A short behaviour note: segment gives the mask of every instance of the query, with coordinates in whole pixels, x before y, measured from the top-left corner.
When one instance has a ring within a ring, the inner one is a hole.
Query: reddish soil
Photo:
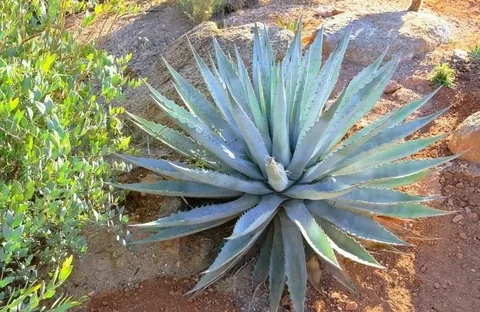
[[[125,312],[129,311],[142,312],[161,311],[170,312],[188,312],[211,311],[233,312],[237,310],[231,298],[228,296],[220,294],[212,289],[190,299],[184,295],[195,284],[195,280],[189,279],[157,278],[143,282],[130,289],[119,290],[97,294],[89,303],[85,310],[89,312]]]
[[[362,311],[377,312],[384,311],[407,312],[411,311],[428,312],[449,312],[478,311],[480,306],[480,177],[461,170],[465,163],[456,160],[453,165],[448,167],[424,181],[405,189],[414,193],[443,195],[445,199],[432,204],[436,208],[453,212],[448,216],[416,222],[411,221],[397,222],[394,230],[402,234],[415,247],[385,250],[374,250],[375,256],[388,270],[377,270],[346,261],[345,265],[358,287],[358,294],[351,294],[326,274],[320,292],[309,286],[307,293],[307,311]],[[247,310],[245,304],[240,304],[240,308],[235,307],[233,298],[218,290],[211,288],[193,299],[182,296],[196,282],[191,279],[158,278],[141,283],[132,289],[122,289],[95,295],[85,307],[85,311],[230,311]],[[446,114],[412,137],[421,137],[450,132],[469,115],[480,110],[480,64],[452,64],[457,70],[457,85],[454,89],[443,88],[428,107],[421,111],[421,115],[426,115],[451,105],[451,109]],[[426,0],[425,5],[428,9],[459,20],[467,20],[480,28],[480,6],[476,0]],[[450,155],[445,140],[413,156],[419,158]],[[480,39],[469,33],[465,38],[460,38],[459,47],[470,47],[478,44]],[[286,292],[282,305],[286,311],[293,311]],[[148,211],[140,209],[137,213],[141,220],[148,217]],[[130,203],[135,202],[135,208],[142,204],[134,197],[130,197]],[[392,1],[397,5],[399,1]]]

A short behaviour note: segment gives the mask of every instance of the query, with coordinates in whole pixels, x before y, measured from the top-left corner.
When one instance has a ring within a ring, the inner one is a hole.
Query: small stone
[[[463,254],[461,253],[457,253],[456,256],[457,259],[462,259],[463,258]]]
[[[108,306],[108,302],[104,301],[102,303],[103,306]]]
[[[464,188],[464,184],[461,182],[460,182],[456,184],[456,187],[459,188]]]
[[[396,81],[392,80],[386,86],[384,90],[384,94],[389,94],[393,93],[399,89],[401,88],[399,84]]]
[[[168,293],[172,296],[176,295],[175,294],[173,290]]]
[[[315,302],[315,311],[318,312],[325,312],[325,302],[322,300],[318,300],[320,301]]]
[[[176,267],[180,268],[179,267],[181,266],[181,262],[179,261],[176,263]]]
[[[358,308],[358,304],[355,302],[350,302],[345,306],[345,310],[348,311],[356,311]]]
[[[472,208],[466,207],[464,209],[468,217],[469,216],[470,216],[472,212],[471,209]]]
[[[468,52],[465,51],[460,49],[454,49],[453,53],[452,58],[454,61],[467,62],[468,62],[469,57]]]
[[[427,265],[426,264],[422,266],[420,270],[421,270],[422,273],[425,273],[427,269]]]
[[[426,90],[425,89],[424,87],[419,85],[419,86],[416,87],[416,90],[421,93],[422,93]]]
[[[463,215],[459,215],[461,214],[457,215],[452,219],[453,224],[454,223],[458,223],[459,221],[464,220],[464,219]]]
[[[466,234],[462,232],[460,234],[459,232],[459,237],[464,240],[467,240],[468,238]]]
[[[439,283],[435,283],[434,286],[435,289],[439,289],[441,285]]]
[[[469,217],[470,217],[471,220],[475,222],[479,221],[479,215],[476,213],[471,213]]]
[[[475,269],[471,269],[471,272],[474,273],[477,271]]]

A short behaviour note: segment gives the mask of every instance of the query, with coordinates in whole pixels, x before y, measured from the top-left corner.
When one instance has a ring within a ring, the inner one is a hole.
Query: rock
[[[185,78],[205,94],[206,88],[188,43],[187,38],[200,56],[209,64],[209,55],[215,55],[211,38],[215,37],[224,51],[235,56],[234,45],[238,48],[240,54],[247,67],[250,69],[253,46],[253,32],[255,23],[219,29],[214,22],[204,22],[182,36],[173,43],[163,56],[167,62]],[[171,124],[170,120],[163,114],[151,98],[145,86],[139,88],[127,90],[126,95],[127,100],[119,104],[132,113],[156,122]],[[171,77],[164,62],[158,57],[156,62],[146,75],[149,83],[165,96],[179,104],[182,103],[171,81]],[[268,27],[273,49],[277,56],[283,55],[287,50],[288,46],[293,39],[293,35],[290,31],[276,27]],[[259,22],[258,26],[263,29],[264,25]]]
[[[469,216],[471,220],[475,222],[479,221],[479,215],[476,213],[471,213],[471,215]]]
[[[469,60],[469,56],[468,52],[465,51],[460,49],[454,49],[452,56],[452,60],[456,62],[460,62],[467,63]]]
[[[453,224],[454,223],[458,223],[459,221],[464,220],[464,219],[463,215],[459,215],[461,214],[457,215],[452,219]]]
[[[451,37],[451,30],[446,21],[435,15],[428,13],[421,13],[401,11],[364,14],[356,13],[346,13],[335,16],[325,21],[323,25],[325,30],[325,39],[327,50],[331,51],[340,40],[348,26],[352,25],[353,29],[351,39],[346,54],[345,59],[353,63],[365,65],[370,64],[389,46],[386,59],[399,52],[404,50],[406,62],[416,58],[422,58],[441,44],[449,41]]]
[[[385,93],[383,94],[389,94],[393,93],[402,87],[396,82],[397,81],[391,80],[386,86],[383,92]]]
[[[422,266],[420,270],[421,270],[422,273],[425,273],[427,269],[427,265],[426,264]]]
[[[356,311],[358,308],[358,304],[355,302],[350,302],[346,304],[345,309],[347,311]]]
[[[435,289],[439,289],[440,288],[440,284],[439,283],[435,283],[434,286]]]
[[[460,156],[460,158],[474,163],[480,164],[480,111],[471,115],[460,124],[457,128],[452,134],[448,143],[448,147],[451,152],[455,154],[465,152],[465,153]]]
[[[463,259],[463,254],[461,253],[457,253],[456,255],[457,259]]]
[[[459,237],[464,240],[467,240],[468,238],[466,234],[462,232],[460,234],[459,232]]]

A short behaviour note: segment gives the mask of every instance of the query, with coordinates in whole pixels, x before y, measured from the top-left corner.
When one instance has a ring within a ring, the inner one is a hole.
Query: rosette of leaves
[[[303,311],[307,280],[306,257],[314,251],[342,282],[346,277],[338,260],[338,255],[372,267],[382,267],[361,243],[367,241],[391,245],[408,245],[376,221],[378,216],[412,219],[441,215],[445,213],[426,206],[434,197],[412,195],[393,189],[422,179],[438,166],[456,157],[403,160],[444,137],[443,135],[406,141],[403,139],[437,118],[445,111],[412,120],[406,118],[431,99],[435,92],[419,100],[392,111],[356,132],[351,133],[350,129],[373,108],[393,74],[400,56],[383,63],[385,53],[356,76],[334,100],[330,101],[351,31],[347,31],[336,48],[322,64],[322,29],[307,50],[302,52],[300,26],[283,60],[277,61],[268,38],[268,29],[255,29],[251,75],[236,49],[233,58],[225,53],[214,38],[216,64],[211,58],[209,67],[194,50],[195,59],[210,94],[209,99],[167,64],[176,88],[186,108],[177,105],[149,86],[152,96],[158,106],[180,127],[180,131],[131,115],[132,119],[139,127],[193,162],[202,160],[202,167],[174,161],[119,155],[123,160],[148,169],[170,179],[154,183],[114,184],[122,189],[166,196],[232,199],[223,203],[206,205],[136,226],[155,233],[150,237],[133,243],[147,243],[177,238],[206,230],[236,219],[233,231],[227,238],[217,257],[191,292],[200,291],[221,277],[243,257],[257,240],[261,240],[262,245],[253,276],[255,283],[269,282],[271,310],[277,310],[286,284],[296,311]]]

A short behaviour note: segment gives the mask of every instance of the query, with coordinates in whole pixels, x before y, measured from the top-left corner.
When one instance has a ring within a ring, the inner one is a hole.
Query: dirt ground
[[[445,217],[415,222],[402,222],[395,227],[415,247],[375,252],[376,258],[388,269],[378,270],[348,262],[344,263],[358,286],[358,294],[350,293],[328,276],[323,279],[321,292],[309,287],[307,293],[307,311],[355,311],[378,312],[383,311],[406,312],[410,311],[427,312],[461,312],[480,311],[480,167],[461,161],[454,161],[451,165],[436,173],[424,181],[404,189],[413,193],[442,195],[444,199],[433,204],[436,208],[453,212]],[[249,260],[246,259],[242,266],[235,269],[220,286],[211,288],[193,299],[183,296],[195,282],[195,277],[188,279],[177,279],[161,277],[134,285],[130,288],[111,290],[97,294],[83,307],[83,311],[213,311],[248,311],[253,294],[248,279]],[[193,27],[174,6],[162,4],[146,15],[128,17],[115,22],[111,28],[111,32],[97,35],[99,44],[111,51],[119,53],[126,50],[134,52],[133,69],[141,75],[150,65],[144,61],[164,51],[172,41]],[[371,116],[373,118],[387,109],[392,109],[388,105],[401,105],[406,97],[417,97],[431,90],[427,80],[429,69],[440,61],[448,59],[454,48],[466,49],[480,43],[480,3],[476,0],[425,0],[425,7],[450,21],[462,35],[439,49],[438,53],[425,60],[427,64],[408,78],[398,81],[406,87],[391,95],[386,95],[382,101],[390,104],[377,107]],[[451,89],[444,88],[419,114],[426,115],[452,105],[449,112],[411,137],[421,137],[450,132],[469,115],[480,110],[480,64],[470,64],[456,63],[457,81],[455,88]],[[334,1],[321,0],[317,1],[296,1],[310,6],[295,9],[293,15],[320,5],[332,5],[341,10],[384,8],[394,10],[406,8],[409,1],[391,0],[342,0]],[[142,43],[132,48],[130,44],[136,35],[128,26],[139,18],[144,20],[142,31],[148,31],[150,26],[160,19],[167,26],[155,36],[162,36],[156,42]],[[420,158],[450,155],[446,139],[413,156]],[[252,304],[250,311],[265,311],[266,286],[261,286],[255,294],[258,304]],[[286,291],[282,306],[285,311],[293,311]],[[142,211],[134,197],[130,197],[131,212]],[[262,18],[274,24],[274,19],[267,10]],[[290,5],[293,1],[273,1]],[[152,44],[148,49],[141,44]],[[91,32],[79,36],[92,36]]]

